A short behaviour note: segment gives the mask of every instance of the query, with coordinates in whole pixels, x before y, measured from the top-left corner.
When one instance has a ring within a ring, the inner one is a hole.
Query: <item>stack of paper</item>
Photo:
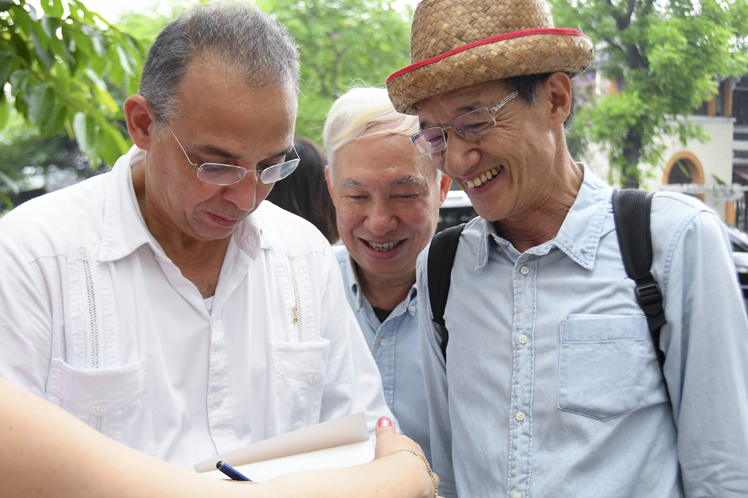
[[[301,471],[348,467],[370,462],[374,456],[374,451],[370,442],[364,412],[323,423],[271,438],[215,457],[195,465],[195,470],[215,478],[226,479],[225,475],[216,470],[216,462],[224,461],[252,480],[260,482],[288,473]]]

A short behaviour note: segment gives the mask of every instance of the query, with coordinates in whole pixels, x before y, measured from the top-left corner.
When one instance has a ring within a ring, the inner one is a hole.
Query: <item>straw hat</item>
[[[562,72],[573,76],[581,73],[590,64],[593,54],[592,43],[582,32],[574,29],[554,29],[552,18],[545,0],[423,0],[416,8],[412,25],[411,46],[412,64],[387,77],[387,87],[394,106],[401,113],[416,114],[415,104],[437,94],[489,81],[523,75]]]

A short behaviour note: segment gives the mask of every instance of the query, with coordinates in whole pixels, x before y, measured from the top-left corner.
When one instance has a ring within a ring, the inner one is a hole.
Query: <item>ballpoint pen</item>
[[[236,470],[226,463],[222,461],[217,461],[216,468],[229,477],[233,480],[242,481],[251,481],[251,480]]]

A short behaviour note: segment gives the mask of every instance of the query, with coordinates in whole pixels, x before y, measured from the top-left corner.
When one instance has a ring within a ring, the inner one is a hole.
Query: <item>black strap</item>
[[[660,368],[663,371],[665,358],[664,352],[659,348],[660,330],[667,322],[664,313],[663,298],[660,288],[651,273],[653,255],[650,228],[650,218],[651,204],[654,194],[635,189],[613,190],[613,208],[617,234],[623,261],[628,277],[634,280],[636,284],[635,292],[637,301],[647,317],[650,332]]]
[[[443,357],[446,363],[446,350],[449,338],[449,334],[443,318],[451,281],[451,272],[454,261],[459,240],[465,223],[445,229],[434,236],[430,245],[427,263],[427,270],[429,297],[433,317],[432,321],[440,327],[441,341],[440,346]]]

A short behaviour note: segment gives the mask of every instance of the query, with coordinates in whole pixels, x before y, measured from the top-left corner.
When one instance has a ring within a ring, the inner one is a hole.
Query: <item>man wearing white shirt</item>
[[[116,163],[112,172],[20,206],[0,222],[0,375],[61,406],[109,437],[183,467],[247,444],[316,423],[365,410],[370,431],[379,416],[392,416],[385,403],[378,372],[346,301],[337,264],[325,238],[312,225],[268,203],[261,204],[275,182],[290,174],[297,164],[284,158],[291,151],[298,92],[298,53],[288,34],[256,9],[237,6],[199,7],[165,28],[152,47],[144,67],[140,93],[125,102],[128,129],[136,145]]]

